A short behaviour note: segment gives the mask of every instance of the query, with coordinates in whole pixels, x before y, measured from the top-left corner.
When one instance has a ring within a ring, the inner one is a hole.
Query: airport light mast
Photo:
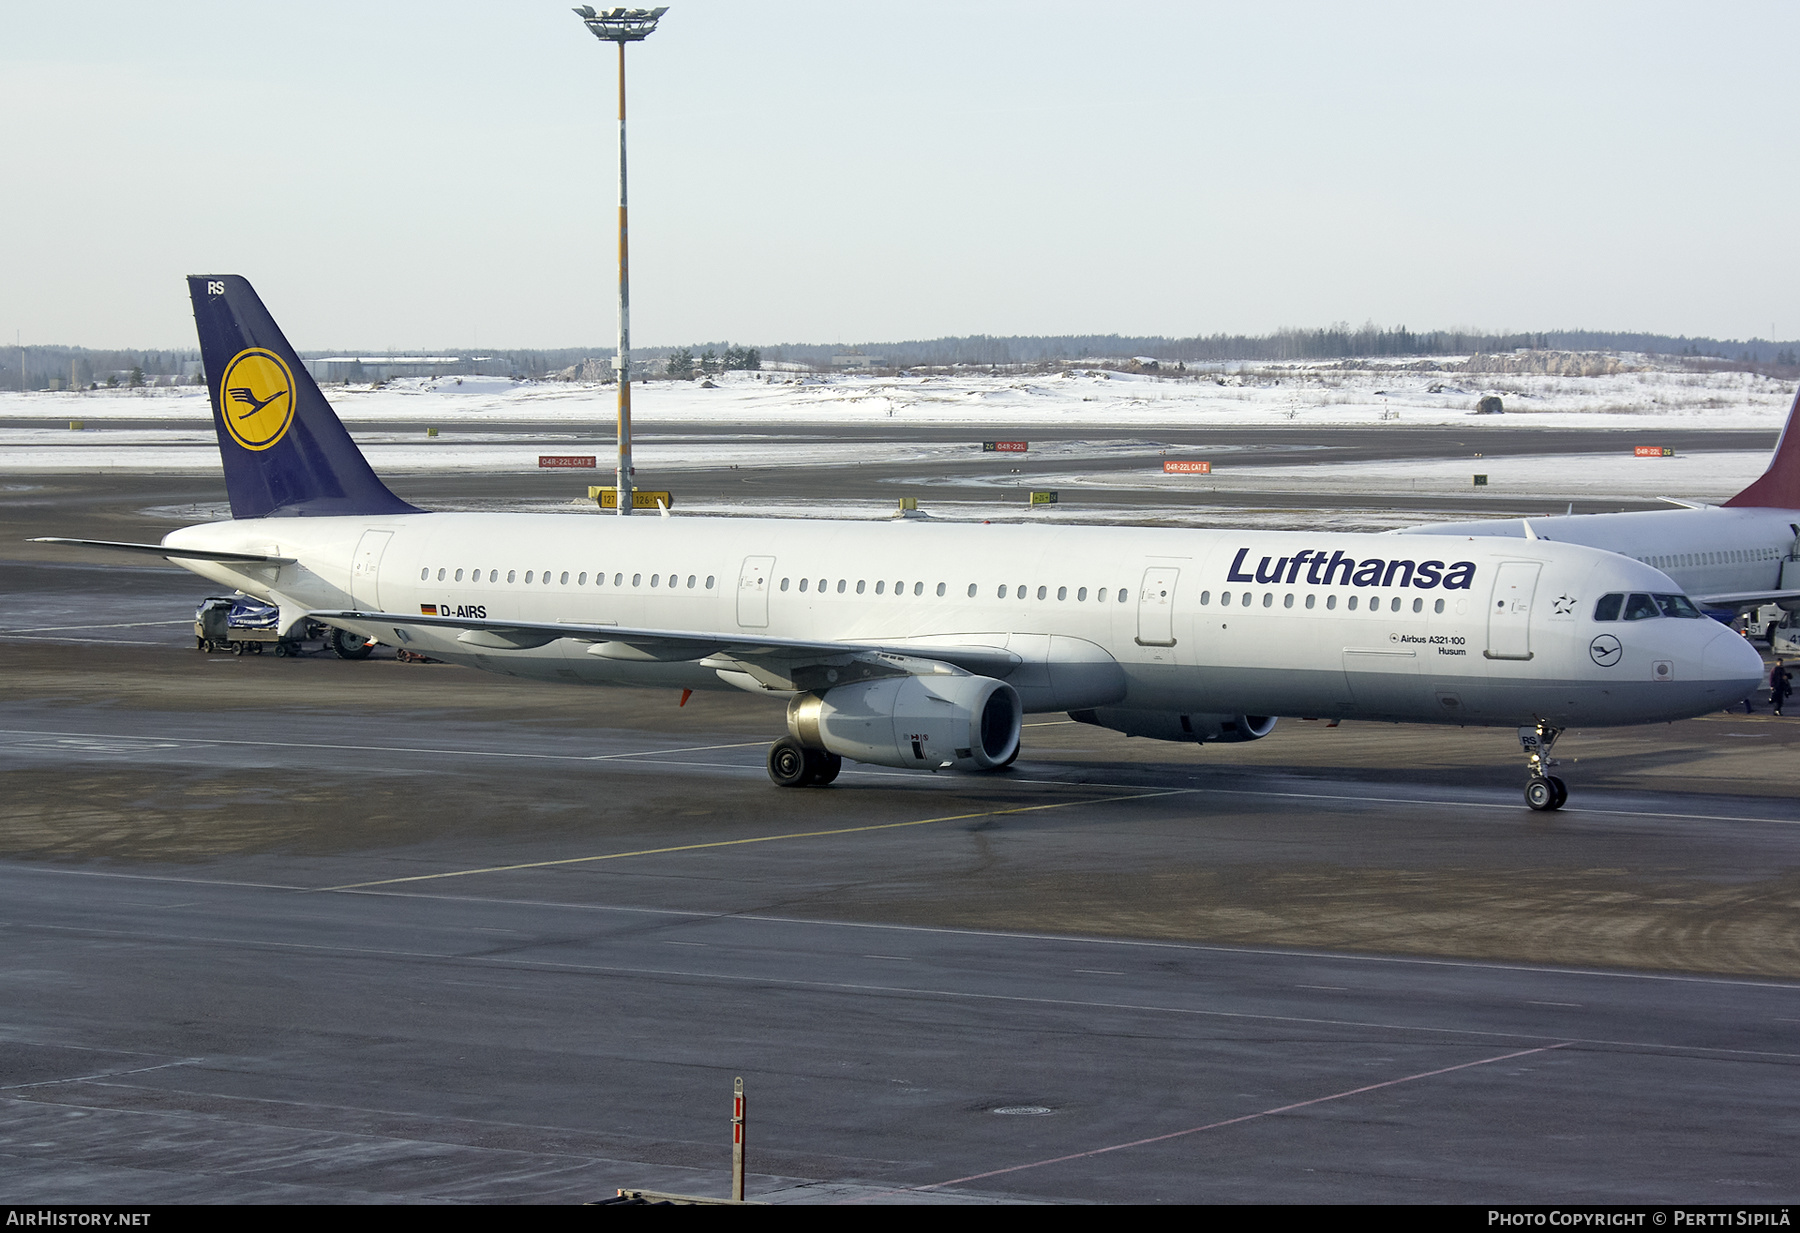
[[[667,7],[648,9],[617,8],[599,13],[588,4],[573,9],[590,32],[603,42],[612,41],[618,44],[619,195],[618,216],[618,290],[617,427],[616,512],[622,516],[631,514],[633,501],[631,443],[627,196],[625,44],[642,40],[652,33]]]

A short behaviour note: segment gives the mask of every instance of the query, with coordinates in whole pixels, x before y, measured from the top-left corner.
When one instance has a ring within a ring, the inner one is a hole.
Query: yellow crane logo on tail
[[[295,380],[287,364],[275,353],[263,348],[248,348],[235,355],[226,368],[219,387],[220,415],[232,437],[246,449],[258,451],[270,448],[282,438],[294,418]]]

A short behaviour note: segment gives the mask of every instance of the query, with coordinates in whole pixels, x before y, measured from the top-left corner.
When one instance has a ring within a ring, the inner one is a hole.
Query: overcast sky
[[[1800,249],[1796,245],[1799,5],[823,4],[676,0],[655,36],[630,49],[634,338],[639,343],[895,340],[953,334],[1253,332],[1343,320],[1427,328],[1642,330],[1727,337],[1800,336]],[[0,342],[193,346],[184,274],[246,274],[299,347],[446,348],[604,344],[614,336],[615,62],[562,3],[0,3]]]

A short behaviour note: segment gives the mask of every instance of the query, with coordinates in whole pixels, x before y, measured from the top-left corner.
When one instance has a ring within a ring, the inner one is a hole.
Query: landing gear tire
[[[815,786],[826,786],[836,780],[842,770],[843,760],[841,756],[829,753],[818,754],[819,766],[811,782]]]
[[[1556,777],[1534,777],[1529,780],[1524,793],[1526,802],[1533,811],[1546,812],[1557,810],[1566,800],[1567,790]]]
[[[779,739],[771,745],[767,758],[767,770],[772,781],[778,786],[786,788],[802,787],[814,781],[819,768],[813,753],[792,736]]]
[[[373,649],[362,636],[338,628],[331,634],[329,639],[331,648],[338,657],[347,660],[366,660],[371,654]]]

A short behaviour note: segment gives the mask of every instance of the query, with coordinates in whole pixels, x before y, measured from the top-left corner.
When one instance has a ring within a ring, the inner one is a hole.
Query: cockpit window
[[[1703,613],[1683,594],[1659,594],[1651,595],[1636,593],[1626,596],[1613,592],[1597,601],[1594,620],[1607,621],[1619,619],[1623,607],[1622,619],[1629,621],[1663,616],[1687,619],[1703,618]]]

